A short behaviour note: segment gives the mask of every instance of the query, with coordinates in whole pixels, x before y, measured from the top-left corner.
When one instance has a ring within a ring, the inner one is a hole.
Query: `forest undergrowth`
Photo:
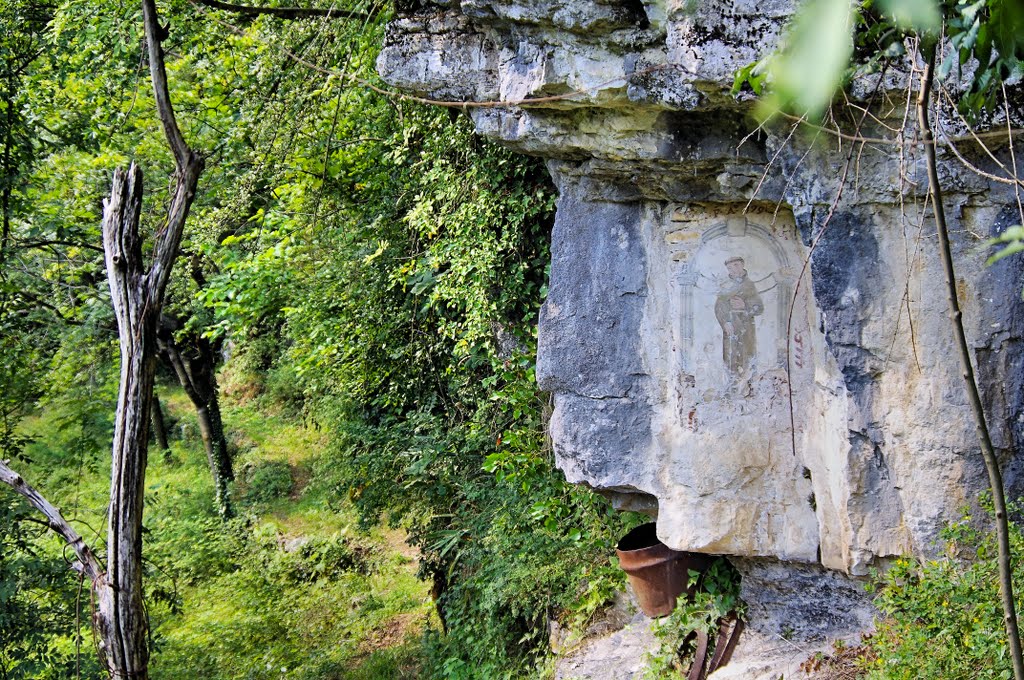
[[[402,531],[360,525],[352,504],[328,497],[322,486],[310,485],[311,472],[322,456],[328,438],[272,407],[249,400],[227,400],[224,413],[238,461],[237,516],[225,525],[211,504],[212,483],[191,407],[181,389],[160,389],[172,438],[170,451],[153,453],[147,483],[146,521],[147,591],[154,654],[151,672],[153,678],[395,678],[416,676],[419,665],[417,647],[425,631],[438,625],[427,584],[417,578],[417,552],[405,544]],[[51,603],[46,651],[33,668],[20,668],[21,678],[100,677],[89,627],[89,602],[78,598],[78,579],[62,565],[60,545],[50,536],[30,530],[28,545],[55,568],[49,585],[25,594]],[[109,473],[104,449],[81,449],[77,471],[56,463],[81,431],[61,424],[57,413],[44,411],[27,420],[24,432],[35,439],[25,452],[33,461],[25,473],[53,490],[62,508],[82,527],[102,527]],[[76,653],[76,621],[81,640],[81,654]]]
[[[555,191],[541,161],[521,158],[476,136],[467,117],[434,110],[353,85],[355,78],[376,82],[373,66],[390,10],[364,1],[365,21],[292,22],[266,17],[242,23],[185,3],[160,6],[173,27],[167,81],[187,139],[207,160],[161,318],[161,394],[182,426],[212,402],[169,393],[171,353],[191,363],[207,392],[217,395],[216,365],[227,348],[233,357],[220,374],[226,435],[233,454],[232,520],[221,519],[196,426],[172,446],[170,461],[151,448],[145,498],[143,557],[155,676],[224,678],[353,677],[359,667],[385,678],[407,668],[423,677],[500,678],[538,674],[548,661],[549,623],[583,628],[625,578],[610,560],[615,541],[640,519],[616,512],[592,491],[566,484],[543,433],[551,406],[535,381],[536,322],[546,291]],[[145,234],[153,236],[153,212],[168,199],[167,150],[151,94],[139,76],[139,8],[94,1],[59,5],[17,0],[0,18],[25,66],[2,81],[9,155],[0,155],[12,188],[0,258],[20,266],[0,268],[0,453],[24,478],[57,501],[92,546],[102,545],[118,360],[99,226],[113,168],[132,158],[146,168]],[[32,513],[6,494],[0,497],[0,589],[0,678],[97,676],[91,634],[77,654],[74,634],[88,618],[89,596]],[[397,641],[410,632],[414,651],[373,652],[370,640]],[[416,549],[416,563],[396,565],[394,530]],[[250,409],[253,398],[277,417]]]

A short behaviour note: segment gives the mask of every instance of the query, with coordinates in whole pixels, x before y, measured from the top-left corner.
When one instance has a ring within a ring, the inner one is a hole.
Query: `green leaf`
[[[1016,241],[998,251],[986,260],[986,265],[990,265],[1016,253],[1024,251],[1024,241]]]
[[[959,54],[958,50],[950,49],[939,67],[937,74],[938,79],[942,80],[946,79],[954,66],[959,64]]]
[[[891,16],[899,27],[913,30],[920,34],[932,32],[939,28],[941,21],[941,15],[938,7],[934,0],[879,0],[879,4],[883,11]]]
[[[978,0],[972,4],[966,6],[959,10],[961,15],[968,21],[973,21],[976,19],[978,12],[986,5],[986,0]]]
[[[1024,226],[1020,225],[1014,225],[1003,231],[994,241],[1008,243],[1006,242],[1020,241],[1024,241]]]
[[[810,117],[818,117],[829,103],[845,72],[853,49],[852,33],[854,16],[850,3],[845,0],[808,0],[800,9],[789,33],[787,49],[771,63],[772,85],[779,106]]]

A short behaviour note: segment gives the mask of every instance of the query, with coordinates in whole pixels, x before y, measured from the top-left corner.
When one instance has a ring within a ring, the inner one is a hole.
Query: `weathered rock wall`
[[[467,108],[481,134],[548,161],[560,193],[554,234],[550,289],[539,323],[538,381],[556,399],[551,429],[559,464],[570,480],[601,488],[623,505],[657,512],[660,538],[675,548],[806,564],[857,576],[891,555],[934,552],[937,531],[986,484],[950,332],[921,150],[889,129],[902,126],[907,98],[900,73],[859,88],[874,114],[866,118],[857,104],[836,111],[836,121],[865,121],[863,135],[895,141],[861,143],[809,128],[794,131],[788,121],[758,129],[749,116],[750,102],[729,95],[734,71],[772,49],[792,8],[790,2],[686,2],[449,0],[429,3],[394,21],[377,69],[397,88],[435,98],[476,102],[540,99],[530,104]],[[1017,452],[1023,433],[1021,265],[1011,260],[986,269],[975,246],[1019,218],[1012,187],[985,179],[962,165],[943,147],[941,169],[968,332],[983,379],[990,420],[1012,484],[1017,478]],[[1000,172],[992,160],[965,142],[959,150],[987,171]]]

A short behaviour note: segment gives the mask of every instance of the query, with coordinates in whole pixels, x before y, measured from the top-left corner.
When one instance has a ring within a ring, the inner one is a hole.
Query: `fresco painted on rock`
[[[722,349],[723,363],[729,378],[729,387],[733,388],[738,384],[751,378],[757,366],[757,356],[755,319],[764,312],[764,304],[758,287],[750,280],[745,258],[734,254],[723,262],[729,276],[720,281],[714,307],[715,316],[722,330]]]
[[[787,379],[785,339],[793,287],[793,274],[784,245],[766,228],[741,217],[721,221],[702,232],[698,243],[676,267],[676,286],[680,298],[677,340],[682,346],[681,383],[700,389],[700,401],[709,402],[725,399],[750,397],[758,390],[768,389],[775,393]]]
[[[645,313],[645,361],[656,383],[657,407],[652,423],[652,449],[660,461],[658,475],[651,485],[659,499],[659,525],[673,535],[686,536],[686,548],[706,552],[785,555],[790,559],[815,560],[819,546],[817,502],[810,476],[805,474],[804,443],[814,369],[809,320],[813,315],[804,285],[796,296],[796,271],[803,259],[792,218],[743,211],[743,207],[692,204],[651,211],[652,263],[648,277],[650,288],[663,294],[648,296]],[[794,410],[790,410],[790,379]]]

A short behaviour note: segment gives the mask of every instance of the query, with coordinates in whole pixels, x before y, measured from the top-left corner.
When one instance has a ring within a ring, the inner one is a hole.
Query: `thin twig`
[[[81,644],[82,640],[81,631],[81,597],[85,575],[80,573],[79,584],[76,597],[76,621],[75,634],[76,656],[76,679],[81,680]]]
[[[789,188],[796,177],[799,169],[813,149],[821,133],[817,131],[808,145],[806,150],[795,165],[780,194],[780,198],[776,203],[771,224],[773,227],[776,223],[778,214],[784,201]]]
[[[820,240],[826,231],[836,211],[841,200],[856,147],[851,147],[846,159],[836,194],[827,214],[812,242],[795,284],[788,311],[786,331],[786,359],[788,408],[790,422],[791,450],[794,458],[797,454],[795,412],[794,395],[792,375],[792,344],[791,340],[793,321],[802,282]],[[856,123],[856,130],[859,134],[866,118],[866,112]],[[869,104],[878,93],[878,85],[871,93]],[[813,212],[812,214],[812,229],[813,227]]]
[[[926,212],[931,199],[930,195],[926,195],[924,204],[919,212],[918,230],[913,257],[909,257],[905,250],[905,265],[907,272],[904,283],[904,287],[896,322],[889,348],[883,365],[883,369],[888,366],[889,361],[893,353],[899,332],[904,306],[906,307],[911,338],[911,344],[916,367],[920,374],[921,366],[917,351],[912,312],[910,305],[910,295],[909,290],[913,264],[918,258],[923,232],[923,226]],[[904,226],[906,219],[904,209],[901,204],[901,216]],[[904,241],[906,241],[905,225],[904,227]]]
[[[812,123],[805,120],[800,124],[813,129],[818,129],[839,139],[855,142],[863,142],[893,146],[897,146],[901,143],[899,139],[880,137],[868,137],[857,135],[851,135],[840,130]],[[932,139],[927,143],[938,146],[946,146],[952,143],[968,141],[975,141],[979,143],[985,139],[1003,139],[1008,133],[1011,138],[1024,134],[1024,129],[1016,128],[1006,132],[974,133],[970,135],[952,136],[945,136],[941,139]],[[799,121],[803,118],[783,112],[779,112],[780,115],[794,121]]]
[[[1007,511],[1002,477],[989,432],[963,325],[952,255],[938,174],[934,144],[929,143],[933,135],[931,128],[929,110],[937,46],[933,42],[923,48],[926,52],[926,64],[917,102],[918,118],[925,149],[930,193],[947,287],[951,321],[956,349],[960,359],[964,383],[975,424],[982,455],[989,478],[996,519],[998,551],[999,585],[1004,614],[1004,621],[1016,680],[1024,680],[1024,666],[1013,590],[1011,556]]]
[[[960,111],[955,101],[952,96],[945,87],[940,84],[939,88],[942,93],[951,107],[956,113],[960,121],[966,128],[969,134],[966,138],[973,139],[982,149],[997,165],[1001,169],[1008,174],[1011,174],[1004,164],[989,148],[982,140],[982,134],[976,132]],[[1012,128],[1008,127],[1009,133],[1009,140],[1012,144],[1013,132]]]
[[[195,0],[201,4],[211,8],[252,17],[263,15],[267,15],[290,20],[312,18],[345,19],[364,21],[372,20],[377,13],[368,13],[345,10],[313,8],[291,7],[262,7],[238,5],[222,2],[218,0]]]
[[[782,152],[784,151],[789,141],[795,133],[799,126],[799,121],[792,126],[788,135],[779,146],[775,153],[769,161],[764,170],[761,177],[742,212],[746,213],[759,192],[769,173],[774,163]]]

